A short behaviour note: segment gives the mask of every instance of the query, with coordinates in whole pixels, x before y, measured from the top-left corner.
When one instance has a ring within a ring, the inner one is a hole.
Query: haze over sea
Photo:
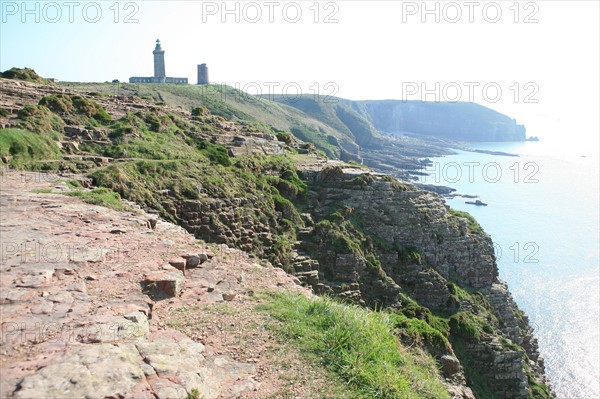
[[[475,206],[464,203],[473,200],[457,197],[446,201],[453,208],[470,212],[491,236],[494,243],[501,279],[507,282],[516,302],[529,316],[539,342],[540,351],[545,360],[547,374],[559,398],[596,399],[600,397],[600,343],[599,198],[599,162],[597,142],[592,143],[543,140],[539,142],[502,143],[470,143],[472,148],[519,154],[519,157],[499,156],[462,151],[455,155],[432,159],[434,165],[424,170],[431,175],[422,178],[421,182],[453,187],[461,194],[480,195],[479,199],[489,206]]]

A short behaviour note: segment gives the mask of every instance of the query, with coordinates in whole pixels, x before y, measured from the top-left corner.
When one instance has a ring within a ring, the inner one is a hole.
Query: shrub
[[[493,334],[494,331],[490,324],[481,318],[473,314],[473,313],[461,311],[450,317],[448,324],[452,333],[462,338],[478,340],[482,337],[482,333]]]
[[[231,161],[228,152],[226,148],[222,146],[217,144],[213,144],[205,140],[203,140],[198,143],[197,148],[212,162],[224,166],[231,166]]]
[[[58,94],[54,94],[43,97],[40,101],[38,105],[46,107],[52,111],[68,119],[70,123],[79,123],[88,124],[88,119],[92,118],[100,124],[106,124],[110,122],[111,118],[101,105],[93,101],[83,97],[74,95]]]
[[[195,116],[205,116],[210,115],[209,109],[203,106],[198,106],[200,107],[194,107],[191,112],[192,115]]]
[[[293,136],[290,133],[282,131],[280,131],[276,133],[276,136],[278,140],[287,144],[291,144],[295,141]]]
[[[401,314],[394,314],[391,320],[393,321],[395,327],[399,329],[399,334],[407,337],[413,342],[421,346],[425,346],[429,352],[438,355],[444,354],[449,352],[451,347],[445,335],[425,321],[415,318],[409,318]]]

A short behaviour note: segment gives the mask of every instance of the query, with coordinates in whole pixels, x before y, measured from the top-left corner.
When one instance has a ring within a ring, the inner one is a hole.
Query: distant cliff
[[[460,102],[456,103],[444,103],[392,100],[377,100],[373,101],[353,101],[348,103],[352,108],[372,123],[376,130],[387,133],[414,133],[467,141],[522,141],[526,139],[526,130],[524,126],[517,124],[515,120],[505,115],[483,106],[473,103]]]

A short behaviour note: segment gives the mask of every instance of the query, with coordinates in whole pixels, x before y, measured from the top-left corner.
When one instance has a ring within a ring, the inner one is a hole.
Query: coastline
[[[580,397],[594,397],[599,394],[600,386],[597,339],[599,334],[594,322],[598,321],[598,301],[596,292],[599,287],[597,253],[598,230],[592,227],[598,219],[597,198],[597,158],[577,156],[581,150],[564,151],[557,146],[547,146],[551,149],[559,148],[557,152],[543,151],[542,142],[524,143],[469,143],[475,146],[488,146],[493,151],[521,152],[519,158],[499,157],[483,153],[463,152],[458,155],[431,159],[441,164],[479,162],[479,172],[487,162],[501,165],[504,180],[495,183],[485,181],[479,173],[470,184],[465,170],[465,178],[459,182],[432,182],[432,177],[422,179],[432,184],[441,184],[456,189],[455,193],[445,196],[446,203],[454,208],[470,212],[492,236],[498,259],[501,278],[506,281],[517,302],[530,316],[536,337],[540,340],[540,351],[545,358],[547,374],[559,398]],[[464,204],[460,196],[464,193],[473,194],[489,204],[488,208]],[[522,166],[534,162],[538,168],[533,181],[527,184],[522,180],[535,169],[524,170]],[[514,166],[516,162],[521,166],[520,182],[514,183]],[[572,171],[589,178],[582,182],[572,182]],[[577,327],[561,321],[575,317]],[[580,298],[574,295],[585,287],[586,295]],[[563,195],[565,185],[570,187],[570,196]],[[575,314],[566,310],[567,306],[577,309]],[[567,257],[567,253],[576,255],[577,260]],[[570,228],[575,220],[580,227]]]

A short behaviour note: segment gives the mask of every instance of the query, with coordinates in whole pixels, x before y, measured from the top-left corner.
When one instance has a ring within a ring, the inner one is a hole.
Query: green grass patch
[[[18,112],[16,121],[20,127],[26,130],[38,133],[51,134],[55,138],[59,137],[55,134],[62,134],[64,129],[65,124],[62,119],[45,106],[41,105],[27,105]]]
[[[472,233],[479,233],[484,232],[482,228],[473,216],[467,212],[453,209],[451,209],[450,212],[451,215],[458,218],[462,218],[467,219],[467,223],[468,231]]]
[[[400,314],[393,314],[392,319],[391,319],[395,327],[399,329],[398,334],[409,338],[411,342],[427,349],[429,353],[440,355],[449,353],[451,346],[446,336],[436,328],[432,327],[427,321],[415,318],[410,318]]]
[[[48,80],[43,78],[36,73],[34,69],[28,68],[18,68],[14,67],[1,73],[0,74],[1,78],[9,79],[22,80],[31,82],[35,83],[48,84],[49,82]]]
[[[538,382],[534,377],[532,373],[526,364],[526,371],[528,380],[529,390],[527,399],[551,399],[552,397],[549,390],[547,386]]]
[[[10,165],[17,167],[21,167],[29,162],[44,159],[56,159],[61,152],[55,142],[49,137],[45,135],[39,134],[24,130],[12,128],[0,129],[0,155],[11,156]]]
[[[57,94],[53,94],[43,97],[39,102],[39,106],[45,106],[53,112],[61,116],[71,124],[82,124],[101,125],[110,123],[111,117],[104,109],[103,107],[94,101],[88,99],[77,95]]]
[[[394,333],[394,327],[389,314],[376,312],[355,306],[345,305],[328,298],[309,298],[301,295],[289,293],[271,293],[266,295],[267,303],[258,308],[267,311],[283,324],[272,327],[280,334],[287,339],[293,340],[303,351],[317,356],[325,367],[340,376],[356,393],[357,398],[450,398],[437,373],[434,360],[430,357],[423,354],[417,355],[401,345]]]
[[[470,312],[462,311],[452,315],[449,319],[449,324],[451,333],[460,337],[471,340],[480,340],[483,334],[493,334],[495,329],[485,320],[481,317],[479,317]]]
[[[103,206],[114,209],[120,210],[124,209],[121,199],[120,195],[106,188],[96,188],[90,191],[78,190],[64,193],[65,195],[79,197],[85,202],[90,204]]]

